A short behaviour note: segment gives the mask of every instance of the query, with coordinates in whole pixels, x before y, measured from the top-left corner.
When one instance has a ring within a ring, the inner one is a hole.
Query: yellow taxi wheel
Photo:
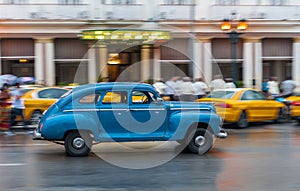
[[[31,116],[30,119],[30,124],[33,125],[38,125],[39,121],[42,116],[42,112],[40,111],[34,111]]]
[[[236,123],[237,127],[240,128],[244,128],[248,127],[249,123],[247,117],[247,115],[245,111],[244,110],[241,114],[239,119]]]
[[[278,112],[278,115],[276,121],[277,123],[281,123],[286,122],[287,118],[288,118],[287,114],[287,110],[284,106],[283,108],[280,108]]]

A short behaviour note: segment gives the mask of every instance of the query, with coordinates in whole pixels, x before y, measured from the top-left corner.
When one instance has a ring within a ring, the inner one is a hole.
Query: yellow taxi
[[[65,88],[55,87],[45,87],[41,88],[37,88],[27,92],[22,96],[24,100],[25,109],[24,112],[25,121],[27,121],[32,125],[37,125],[39,119],[44,111],[46,110],[54,103],[64,94],[69,91],[69,90]]]
[[[268,120],[272,120],[281,121],[284,117],[284,115],[286,108],[285,104],[279,102],[274,100],[269,100],[263,93],[251,88],[234,88],[230,89],[217,90],[213,91],[205,98],[197,99],[198,102],[214,102],[217,112],[223,119],[225,123],[234,123],[239,128],[246,128],[249,124],[249,122],[256,122]]]
[[[299,123],[300,121],[300,94],[294,94],[294,95],[287,97],[286,100],[288,100],[290,103],[290,116],[292,119],[296,119]]]

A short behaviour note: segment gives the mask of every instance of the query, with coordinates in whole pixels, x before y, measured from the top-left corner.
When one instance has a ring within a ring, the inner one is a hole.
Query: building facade
[[[296,0],[188,0],[84,0],[0,0],[0,74],[10,73],[19,76],[34,76],[37,82],[49,85],[55,85],[65,83],[92,83],[100,80],[119,81],[144,81],[148,79],[167,78],[177,75],[186,75],[194,78],[203,77],[209,82],[215,74],[221,74],[225,77],[232,77],[233,60],[236,67],[237,80],[242,81],[244,86],[260,88],[263,78],[275,76],[281,81],[290,76],[300,85],[300,26],[300,2]],[[246,19],[249,27],[246,31],[241,31],[236,44],[235,59],[232,55],[231,42],[228,33],[219,29],[224,19],[228,19],[234,28],[241,19]],[[169,31],[170,37],[163,39],[158,38],[161,32]],[[84,31],[96,31],[94,39],[87,37]],[[109,35],[101,32],[110,31]],[[145,36],[149,37],[148,41],[144,40]],[[128,31],[123,33],[117,31]]]

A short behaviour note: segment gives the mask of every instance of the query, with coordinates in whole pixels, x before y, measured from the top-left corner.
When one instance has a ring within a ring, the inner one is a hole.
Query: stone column
[[[45,41],[45,48],[46,52],[45,59],[45,66],[46,72],[45,81],[47,85],[52,86],[56,84],[55,74],[55,70],[54,53],[54,44],[52,39],[47,39],[49,40]]]
[[[193,49],[194,53],[193,51],[194,58],[193,63],[194,63],[193,68],[193,73],[194,79],[202,77],[203,68],[202,63],[203,53],[202,49],[203,51],[203,43],[202,43],[197,40],[195,40],[193,44]]]
[[[35,48],[35,53],[34,70],[34,75],[36,82],[36,83],[41,84],[45,84],[45,70],[44,55],[43,40],[41,39],[35,39],[34,50]]]
[[[243,46],[243,68],[243,86],[248,88],[253,87],[252,82],[253,78],[254,80],[254,74],[253,76],[254,70],[254,57],[253,59],[254,51],[254,43],[250,40],[245,40]]]
[[[299,76],[300,70],[300,38],[296,38],[295,40],[294,38],[293,47],[293,54],[292,71],[292,79],[296,82],[299,87],[300,83],[300,74]],[[296,91],[299,91],[300,88],[298,87]]]
[[[55,85],[56,81],[55,80],[55,72],[54,51],[54,46],[53,39],[36,39],[35,42],[35,62],[34,67],[36,82],[42,84],[48,85],[51,86]]]
[[[88,81],[89,83],[93,83],[97,82],[96,67],[96,47],[92,45],[89,47],[88,54]]]
[[[201,41],[203,44],[202,52],[203,58],[202,57],[203,65],[203,70],[202,70],[204,77],[207,82],[210,82],[212,79],[212,48],[211,39],[201,39]]]
[[[243,81],[244,87],[261,89],[262,77],[263,73],[262,68],[262,47],[260,39],[244,39],[243,50]],[[255,85],[253,85],[253,80],[255,80]]]
[[[161,69],[160,54],[160,48],[157,46],[155,46],[154,49],[154,53],[153,68],[153,75],[154,79],[160,79],[162,77],[161,74]],[[166,80],[168,79],[163,79]]]
[[[141,48],[141,81],[144,81],[149,79],[150,77],[151,79],[150,66],[150,45],[143,45]]]
[[[255,51],[255,55],[254,59],[255,63],[254,64],[255,67],[254,72],[255,70],[254,74],[256,82],[256,89],[261,90],[262,86],[263,76],[263,68],[262,51],[262,44],[260,39],[254,43]]]
[[[99,58],[98,62],[95,63],[99,63],[99,67],[97,71],[97,77],[102,76],[100,77],[106,79],[108,76],[108,70],[107,66],[108,58],[108,49],[106,45],[100,45],[99,48]]]

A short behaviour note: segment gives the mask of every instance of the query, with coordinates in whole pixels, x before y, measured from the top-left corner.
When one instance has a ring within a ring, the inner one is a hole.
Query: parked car
[[[34,88],[33,90],[26,92],[23,96],[25,107],[24,114],[25,120],[29,122],[32,125],[37,125],[39,120],[42,115],[42,113],[46,110],[64,94],[69,91],[68,89],[57,87],[44,87],[42,88]]]
[[[273,120],[280,121],[284,118],[286,109],[285,104],[279,102],[274,100],[270,100],[262,93],[254,89],[248,88],[234,88],[230,89],[216,90],[210,93],[206,98],[202,98],[197,100],[199,102],[214,102],[216,107],[217,113],[223,118],[225,123],[233,123],[239,128],[245,128],[249,126],[249,122],[257,122],[269,120]]]
[[[44,114],[39,123],[34,133],[34,138],[40,140],[59,141],[63,141],[67,154],[71,156],[85,156],[89,153],[93,143],[117,141],[115,142],[150,141],[177,141],[182,144],[186,144],[186,148],[195,153],[203,154],[207,152],[212,148],[215,138],[226,138],[227,134],[221,127],[221,119],[217,114],[213,104],[209,103],[183,102],[167,102],[161,99],[155,89],[150,84],[130,83],[102,83],[85,85],[75,88],[67,93],[48,109]]]

